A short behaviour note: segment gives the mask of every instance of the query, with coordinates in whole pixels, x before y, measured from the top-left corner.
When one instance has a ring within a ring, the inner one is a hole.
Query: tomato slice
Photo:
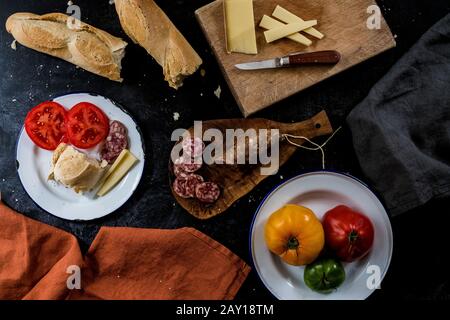
[[[83,102],[74,106],[67,112],[66,121],[67,133],[70,143],[76,147],[83,149],[88,149],[94,147],[106,138],[109,132],[109,120],[102,110],[93,104],[87,102]]]
[[[44,102],[31,109],[27,115],[25,121],[25,130],[32,141],[41,148],[48,150],[54,150],[64,138],[65,132],[65,121],[66,111],[64,107],[55,102],[47,101],[49,102]]]

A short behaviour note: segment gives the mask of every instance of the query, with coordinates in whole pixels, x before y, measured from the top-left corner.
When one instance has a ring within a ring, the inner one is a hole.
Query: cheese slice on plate
[[[289,11],[278,5],[277,6],[274,11],[273,10],[272,16],[286,23],[297,23],[304,22],[304,20],[299,17],[295,15]],[[316,29],[311,27],[312,28],[305,29],[304,32],[319,39],[321,39],[325,36]]]
[[[285,25],[285,24],[266,15],[264,15],[259,25],[260,27],[268,30],[283,26]],[[310,46],[312,43],[312,41],[299,33],[295,33],[286,37],[289,38],[289,39],[302,44],[306,46]]]
[[[255,29],[253,8],[253,4],[252,0],[224,0],[225,33],[226,37],[226,48],[228,53],[235,52],[249,54],[257,54],[257,47]]]
[[[308,28],[317,24],[317,20],[313,20],[309,21],[305,21],[301,23],[291,23],[275,28],[269,30],[264,32],[264,33],[267,43],[269,43],[291,35]]]
[[[128,149],[123,150],[104,176],[99,189],[96,196],[104,196],[116,186],[124,177],[138,161],[138,160]]]

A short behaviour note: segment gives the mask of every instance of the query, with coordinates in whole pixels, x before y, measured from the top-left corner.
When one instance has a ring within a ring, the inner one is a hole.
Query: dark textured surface
[[[203,58],[206,74],[203,78],[198,73],[187,80],[180,90],[174,91],[163,81],[160,68],[141,48],[130,44],[124,63],[124,84],[118,84],[91,74],[62,61],[19,46],[15,52],[11,47],[12,37],[6,33],[3,24],[11,13],[21,11],[44,13],[67,10],[65,1],[47,1],[1,0],[0,5],[0,68],[2,72],[0,88],[0,188],[4,202],[11,207],[31,217],[71,232],[78,237],[83,248],[87,248],[101,225],[159,228],[195,227],[222,243],[249,263],[248,234],[253,214],[264,195],[282,180],[304,171],[320,167],[320,154],[300,150],[280,171],[278,175],[268,178],[256,189],[238,202],[224,214],[208,221],[198,221],[175,204],[168,185],[167,162],[171,146],[170,135],[175,128],[192,126],[194,120],[242,117],[227,87],[216,62],[194,17],[194,10],[207,3],[207,0],[195,1],[168,0],[158,2]],[[27,195],[21,185],[15,170],[15,143],[27,111],[42,100],[73,91],[87,91],[96,92],[122,103],[137,120],[145,136],[148,160],[144,175],[137,191],[126,205],[106,218],[86,223],[69,222],[57,218],[39,209]],[[446,0],[422,1],[388,0],[379,2],[386,19],[397,39],[398,44],[396,48],[254,115],[284,122],[304,120],[322,109],[327,111],[335,128],[341,125],[351,109],[364,98],[370,89],[408,48],[432,25],[450,11],[450,3]],[[438,209],[449,205],[449,200],[439,200],[393,219],[394,239],[394,254],[391,266],[381,289],[372,295],[372,299],[402,298],[450,298],[450,285],[446,261],[449,257],[446,234],[450,219],[446,210]],[[352,146],[349,132],[345,127],[326,148],[328,168],[348,172],[363,179]],[[120,26],[113,7],[108,4],[108,0],[96,1],[73,1],[82,8],[82,20],[126,38]],[[237,298],[271,298],[270,293],[261,285],[254,270],[239,293]],[[221,99],[217,99],[213,92],[219,84],[222,89]],[[180,112],[180,121],[173,121],[173,112]]]

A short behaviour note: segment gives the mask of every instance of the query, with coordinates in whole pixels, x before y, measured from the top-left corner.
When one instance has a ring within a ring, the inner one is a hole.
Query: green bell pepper
[[[319,258],[314,262],[306,267],[304,273],[304,280],[307,286],[311,289],[318,292],[323,293],[329,293],[338,287],[344,282],[345,278],[345,271],[340,261],[330,258]]]

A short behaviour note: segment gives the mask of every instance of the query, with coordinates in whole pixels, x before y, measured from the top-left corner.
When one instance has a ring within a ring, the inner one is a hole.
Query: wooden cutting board
[[[375,4],[374,0],[253,0],[258,51],[258,55],[248,55],[236,53],[227,54],[225,47],[225,42],[223,10],[223,0],[217,0],[197,10],[196,17],[218,61],[227,82],[244,116],[248,116],[321,81],[389,49],[396,46],[394,38],[383,17],[381,23],[381,30],[371,30],[367,28],[367,20],[370,15],[367,11],[369,6]],[[264,14],[270,16],[277,4],[306,20],[317,19],[319,24],[315,27],[326,36],[321,40],[305,35],[314,42],[311,46],[307,47],[288,39],[282,39],[270,44],[266,44],[263,33],[264,30],[258,27],[260,21]],[[238,70],[234,64],[273,58],[300,51],[308,52],[320,50],[337,50],[342,54],[342,59],[336,66],[307,66],[294,68],[247,71]]]
[[[211,181],[217,183],[221,190],[221,195],[215,203],[211,204],[205,204],[195,199],[186,199],[179,196],[173,190],[172,184],[175,179],[173,172],[172,162],[170,162],[169,178],[173,195],[179,204],[190,213],[198,219],[208,219],[222,213],[226,210],[236,201],[245,195],[249,192],[268,176],[260,174],[261,165],[220,165],[216,164],[212,165],[204,165],[197,173],[201,175],[207,181]],[[241,129],[245,131],[249,129],[279,129],[280,135],[285,134],[289,134],[306,137],[310,139],[320,136],[332,134],[333,130],[325,110],[309,119],[301,122],[293,123],[281,123],[265,119],[227,119],[213,120],[202,122],[202,128],[203,132],[212,128],[220,130],[225,135],[226,129]],[[294,153],[298,148],[286,142],[286,140],[280,140],[279,159],[279,166],[282,166]],[[295,141],[301,144],[305,141],[300,139]],[[188,130],[193,135],[193,127]]]

